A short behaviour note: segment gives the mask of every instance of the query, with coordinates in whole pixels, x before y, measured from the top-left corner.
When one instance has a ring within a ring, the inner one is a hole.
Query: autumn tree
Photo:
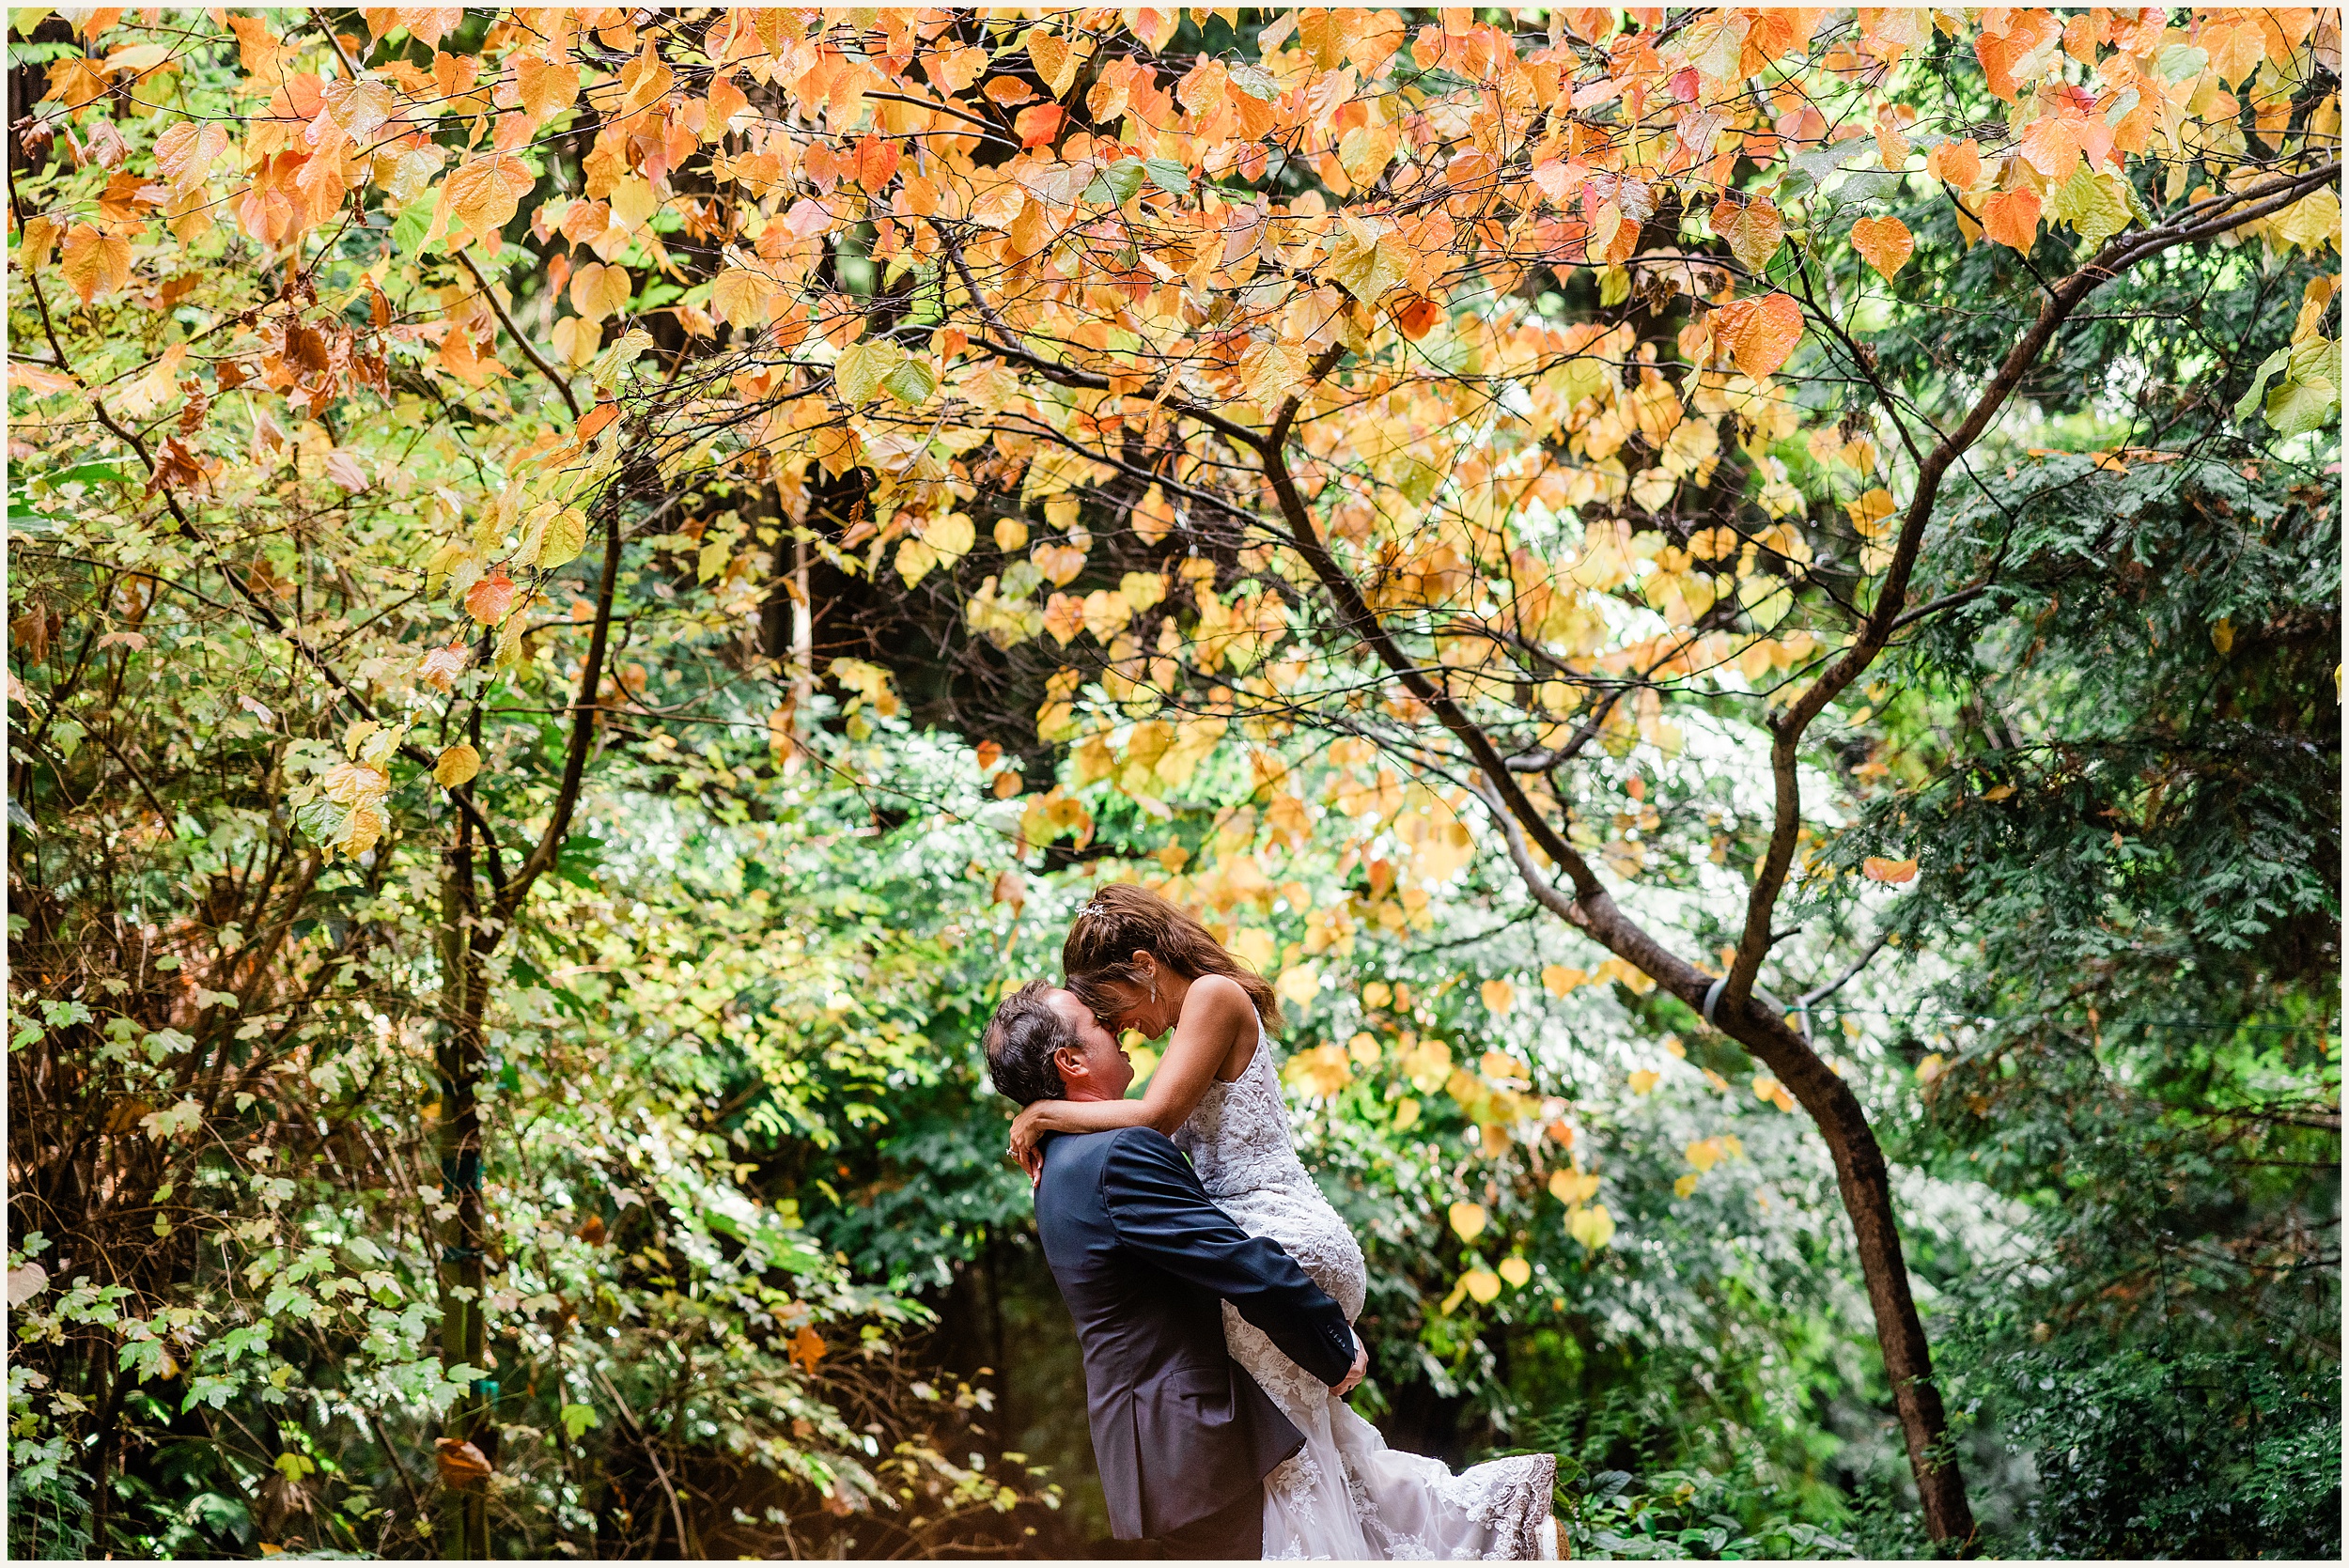
[[[619,714],[644,709],[614,648],[664,600],[630,554],[689,553],[729,689],[761,691],[777,766],[805,755],[817,676],[877,712],[898,700],[878,663],[815,659],[811,566],[875,599],[944,582],[985,657],[1049,655],[1039,732],[1146,813],[1220,753],[1244,760],[1280,832],[1330,836],[1379,919],[1403,926],[1480,846],[1517,867],[1527,897],[1605,954],[1549,981],[1659,990],[1753,1055],[1755,1094],[1807,1112],[1833,1157],[1929,1530],[1955,1544],[1973,1533],[1870,1111],[1806,1020],[1875,943],[1846,874],[1901,886],[1921,853],[1868,857],[1822,806],[1832,735],[1922,629],[1999,594],[2006,540],[1951,530],[1952,511],[2002,493],[1982,465],[2118,278],[2176,263],[2269,268],[2338,251],[2338,26],[2316,10],[1555,9],[1539,24],[1351,10],[788,11],[388,8],[241,16],[179,32],[157,11],[91,10],[60,40],[39,115],[12,133],[14,257],[36,309],[12,371],[54,422],[130,454],[165,538],[206,560],[239,614],[281,642],[314,716],[299,822],[315,862],[373,849],[403,800],[443,847],[443,1157],[453,1205],[442,1286],[447,1365],[472,1367],[483,1318],[474,1092],[496,958],[565,846],[585,769]],[[287,440],[289,412],[384,545],[375,576],[288,591],[213,541],[240,505],[231,456]],[[2328,439],[2340,389],[2331,283],[2316,278],[2238,414],[2283,443]],[[353,453],[341,430],[387,408],[418,417],[478,473],[470,491],[419,485],[403,448]],[[1229,856],[1164,862],[1184,893],[1222,907],[1283,896],[1237,843]],[[93,365],[72,332],[138,300],[157,312],[134,359]],[[1030,793],[1026,841],[1090,840],[1089,808],[1059,786]],[[1933,352],[1888,352],[1894,308],[1950,325]],[[344,642],[362,625],[384,647],[356,667]],[[468,1503],[451,1545],[481,1545],[481,1511]],[[490,710],[501,679],[542,711]],[[1946,291],[1955,255],[1980,294]]]

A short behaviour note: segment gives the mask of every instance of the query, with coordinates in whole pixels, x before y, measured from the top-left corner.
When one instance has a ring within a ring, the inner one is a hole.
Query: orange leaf
[[[1913,241],[1909,231],[1900,218],[1864,218],[1855,223],[1851,234],[1853,245],[1862,257],[1889,282],[1904,267],[1913,252]]]
[[[580,85],[578,70],[567,62],[552,62],[531,55],[518,55],[514,61],[518,89],[522,108],[535,119],[542,119],[570,104],[578,95]],[[719,102],[719,84],[713,83],[710,95],[713,111]]]
[[[1870,879],[1892,885],[1904,884],[1915,878],[1918,873],[1918,861],[1913,857],[1904,861],[1896,861],[1884,857],[1869,857],[1863,862],[1862,874]]]
[[[476,582],[466,593],[465,603],[468,612],[479,624],[490,625],[501,621],[511,609],[516,594],[516,585],[506,572],[502,569]]]
[[[1979,182],[1982,171],[1982,161],[1978,145],[1970,139],[1938,144],[1926,154],[1926,168],[1930,176],[1960,191],[1969,191]]]
[[[469,660],[470,651],[464,644],[455,644],[428,651],[419,663],[418,677],[423,683],[443,692],[452,691],[456,677],[462,673]]]
[[[1714,225],[1748,272],[1759,275],[1783,241],[1783,220],[1778,209],[1768,200],[1757,200],[1733,210],[1724,202],[1714,209]]]
[[[127,238],[103,234],[90,225],[78,225],[67,233],[62,246],[61,264],[65,278],[76,288],[86,308],[97,294],[123,287],[130,277],[130,249]]]
[[[1983,233],[1992,241],[2027,253],[2035,240],[2041,209],[2040,197],[2026,188],[1991,196],[1982,206]]]
[[[591,411],[580,419],[575,437],[582,444],[591,440],[619,416],[615,400],[605,398],[599,400]]]
[[[1442,309],[1436,302],[1423,297],[1411,297],[1394,311],[1393,316],[1397,328],[1407,339],[1416,341],[1424,336],[1442,315]]]
[[[536,180],[521,159],[506,153],[494,153],[470,161],[452,173],[445,185],[445,198],[455,220],[475,235],[485,235],[503,226],[515,215],[520,198],[531,190]]]
[[[1784,364],[1802,335],[1803,322],[1799,303],[1782,291],[1763,298],[1735,301],[1715,312],[1710,318],[1717,340],[1726,344],[1739,371],[1757,380],[1776,372]]]
[[[1060,105],[1047,102],[1033,105],[1021,111],[1015,118],[1014,127],[1023,149],[1048,144],[1055,138],[1066,113]]]
[[[2061,24],[2046,11],[2011,11],[2005,33],[1994,34],[1985,27],[1976,40],[1976,54],[1983,67],[1986,84],[1995,96],[2011,103],[2016,101],[2022,85],[2015,72],[2034,54],[2052,44],[2061,37]]]
[[[436,1464],[443,1481],[452,1488],[466,1489],[475,1485],[492,1473],[492,1467],[479,1448],[471,1442],[446,1436],[436,1439]]]

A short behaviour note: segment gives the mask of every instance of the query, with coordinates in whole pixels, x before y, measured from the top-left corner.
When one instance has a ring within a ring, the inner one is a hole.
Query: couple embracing
[[[1235,1559],[1548,1559],[1556,1556],[1551,1455],[1504,1457],[1455,1475],[1438,1461],[1395,1451],[1344,1402],[1368,1365],[1352,1323],[1365,1302],[1365,1265],[1360,1247],[1296,1157],[1266,1029],[1280,1019],[1273,991],[1173,904],[1137,886],[1103,887],[1080,912],[1064,945],[1065,989],[1034,980],[1002,1001],[985,1035],[990,1073],[999,1090],[1024,1107],[1012,1127],[1012,1152],[1034,1179],[1037,1231],[1081,1341],[1093,1444],[1115,1536],[1159,1539],[1174,1556]],[[1118,1035],[1174,1035],[1142,1098],[1125,1098],[1134,1073]]]

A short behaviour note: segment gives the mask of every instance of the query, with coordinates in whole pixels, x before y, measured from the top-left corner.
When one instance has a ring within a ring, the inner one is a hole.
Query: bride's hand
[[[1043,1135],[1055,1129],[1048,1124],[1050,1101],[1037,1101],[1023,1109],[1015,1119],[1010,1129],[1009,1154],[1030,1176],[1032,1183],[1039,1181],[1042,1160],[1039,1143]]]
[[[1367,1346],[1355,1334],[1356,1351],[1354,1360],[1345,1380],[1333,1389],[1334,1395],[1342,1398],[1351,1392],[1365,1377],[1368,1366]]]

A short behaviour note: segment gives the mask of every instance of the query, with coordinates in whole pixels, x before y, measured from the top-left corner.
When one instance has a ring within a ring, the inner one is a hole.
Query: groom
[[[1227,1300],[1293,1360],[1343,1394],[1362,1378],[1367,1358],[1339,1308],[1275,1242],[1249,1235],[1209,1200],[1187,1160],[1163,1135],[1144,1127],[1048,1139],[1034,1202],[1044,1251],[1075,1322],[1083,1354],[1094,1449],[1116,1539],[1160,1538],[1174,1558],[1254,1559],[1262,1556],[1263,1477],[1302,1445],[1302,1436],[1229,1356],[1219,1302]],[[1123,1048],[1070,992],[1032,981],[1001,1003],[984,1036],[990,1074],[999,1091],[1022,1105],[1051,1096],[1076,1101],[1122,1099],[1134,1074]]]

